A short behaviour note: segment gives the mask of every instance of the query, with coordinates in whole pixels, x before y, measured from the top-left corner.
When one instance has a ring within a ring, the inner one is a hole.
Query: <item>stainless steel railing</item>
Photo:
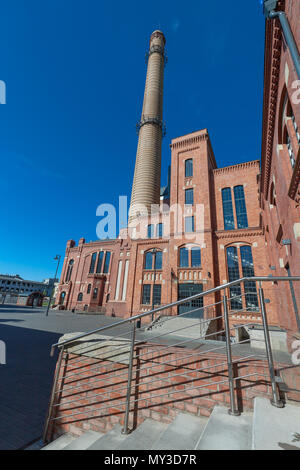
[[[248,338],[233,342],[232,337],[238,328],[246,328],[258,323],[257,316],[261,319],[266,350],[266,355],[260,354],[248,347],[247,351],[239,352],[239,362],[250,359],[266,359],[268,366],[268,373],[272,391],[272,405],[279,407],[283,406],[279,396],[263,288],[262,282],[289,282],[300,281],[300,277],[246,277],[155,309],[55,344],[51,348],[51,356],[58,347],[59,353],[43,440],[47,441],[50,427],[64,418],[63,412],[67,410],[67,417],[75,420],[79,415],[88,419],[103,416],[112,406],[111,401],[107,397],[111,386],[118,397],[112,405],[123,409],[124,417],[124,433],[129,433],[129,420],[132,409],[141,401],[149,406],[159,398],[175,396],[180,392],[170,384],[170,379],[178,379],[182,376],[176,372],[178,356],[165,362],[160,361],[174,350],[180,355],[180,360],[186,361],[187,366],[204,355],[225,354],[224,359],[215,365],[186,370],[185,378],[196,372],[205,374],[209,380],[214,374],[209,370],[219,367],[227,369],[217,375],[225,376],[223,381],[209,381],[209,386],[219,386],[227,383],[229,387],[230,405],[229,414],[239,415],[236,393],[236,381],[256,376],[256,372],[235,378],[234,365],[234,350],[250,343]],[[143,384],[154,385],[159,382],[166,382],[167,389],[164,394],[156,394],[157,388],[151,389],[151,393],[137,398],[135,390]],[[101,386],[101,393],[86,394],[83,404],[81,382],[88,380],[88,387],[95,385],[97,392],[97,382],[106,383],[105,387]],[[220,298],[223,291],[222,298],[211,304],[193,308],[193,301],[215,294]],[[161,314],[183,304],[192,306],[190,310],[176,316],[165,316]],[[150,324],[155,315],[162,315],[150,330],[137,328],[143,318],[148,318]],[[141,350],[144,345],[154,347],[159,346],[157,356],[153,357],[151,368],[149,364],[149,352]],[[232,320],[240,314],[251,315],[256,319],[234,325]],[[206,389],[208,383],[195,386],[192,380],[183,387],[185,391]],[[246,288],[237,295],[232,295],[231,287],[246,285],[252,287],[250,294]],[[167,378],[154,371],[166,365],[172,371]],[[68,360],[70,347],[73,358],[68,362],[69,370],[61,373],[63,360]],[[116,364],[120,360],[120,374],[112,374],[112,364]],[[190,322],[178,326],[175,320],[179,318],[183,320],[188,317]],[[133,372],[140,375],[139,384],[134,383]],[[84,374],[86,365],[93,376],[87,378]],[[104,334],[99,338],[89,342],[91,335]],[[189,318],[197,310],[202,318]],[[58,397],[63,393],[66,400],[61,402]],[[194,337],[188,336],[192,328]],[[153,373],[153,377],[149,377],[150,369]],[[108,350],[108,343],[114,345]],[[101,353],[101,361],[97,358]],[[82,340],[88,340],[81,345]]]

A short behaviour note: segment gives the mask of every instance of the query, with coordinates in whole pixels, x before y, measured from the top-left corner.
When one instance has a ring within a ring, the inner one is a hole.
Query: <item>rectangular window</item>
[[[224,222],[224,230],[234,230],[235,228],[233,209],[232,201],[231,188],[224,188],[222,191],[223,212]]]
[[[147,232],[147,238],[151,239],[154,238],[154,225],[148,225]]]
[[[193,177],[193,159],[189,159],[185,161],[185,177]]]
[[[147,254],[146,252],[145,259],[145,269],[148,270],[152,270],[153,268],[153,256],[152,252],[148,252]]]
[[[103,250],[102,252],[99,252],[98,261],[97,266],[96,273],[101,273],[102,265],[104,254]]]
[[[194,189],[188,189],[186,190],[185,191],[185,204],[188,205],[193,205],[194,203]]]
[[[97,299],[98,293],[98,288],[94,288],[93,293],[93,299]]]
[[[184,267],[189,267],[189,250],[186,248],[181,248],[180,251],[180,267],[186,268]]]
[[[238,229],[248,228],[248,223],[246,205],[245,200],[244,187],[240,185],[241,186],[236,186],[234,189],[234,193],[236,210],[237,224]]]
[[[158,306],[161,305],[161,285],[159,284],[154,284],[153,289],[153,304],[154,306]]]
[[[142,305],[150,305],[151,297],[151,285],[149,284],[145,285],[143,285],[142,301]]]
[[[159,238],[163,238],[163,224],[161,223],[157,225],[157,237]]]
[[[252,253],[252,249],[249,245],[240,247],[240,251],[242,266],[243,277],[255,277],[254,270],[254,266]],[[252,281],[246,281],[244,284],[245,295],[246,299],[246,303],[247,309],[251,311],[255,311],[259,310],[259,307],[257,294],[256,283]]]
[[[104,273],[108,273],[109,271],[110,262],[111,254],[110,252],[106,252],[104,265],[103,272]]]
[[[196,268],[201,267],[201,252],[200,248],[192,248],[191,253],[191,266],[192,268]]]
[[[238,252],[236,247],[228,247],[227,250],[227,262],[229,282],[231,282],[240,279],[239,267],[238,256]],[[230,288],[231,308],[233,310],[241,310],[242,308],[241,287],[239,284]]]
[[[95,270],[95,266],[97,255],[97,253],[93,253],[91,260],[91,263],[89,273],[93,274]]]
[[[194,216],[190,216],[192,217],[186,217],[185,220],[185,233],[191,233],[195,231],[194,228]]]

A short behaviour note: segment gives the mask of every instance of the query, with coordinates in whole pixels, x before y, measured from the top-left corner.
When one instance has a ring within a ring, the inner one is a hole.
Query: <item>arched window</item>
[[[83,293],[80,292],[78,295],[77,301],[82,301],[83,299]]]
[[[185,177],[193,177],[193,159],[189,159],[185,161]]]
[[[69,282],[71,278],[74,262],[74,260],[73,259],[69,261],[68,270],[67,268],[67,273],[66,277],[65,282]]]
[[[102,265],[104,256],[104,252],[102,251],[100,252],[99,252],[97,265],[96,272],[97,274],[98,272],[98,274],[102,272],[101,269],[102,269]]]
[[[106,252],[105,257],[104,265],[103,269],[103,273],[109,273],[110,262],[111,256],[111,252]]]
[[[234,246],[227,248],[227,265],[229,281],[230,282],[240,279],[239,263],[237,247]],[[230,296],[231,300],[230,301],[232,310],[240,310],[242,307],[241,288],[240,284],[230,287]]]
[[[96,260],[97,256],[97,253],[93,253],[91,259],[91,261],[89,273],[92,274],[94,273],[95,269]]]
[[[237,228],[240,229],[247,228],[248,226],[248,222],[246,206],[244,190],[244,187],[241,185],[234,187],[235,206],[236,208]]]
[[[242,268],[243,277],[254,277],[255,275],[254,269],[254,265],[251,246],[246,245],[240,247],[240,252]],[[252,281],[247,281],[244,284],[247,310],[248,308],[250,311],[257,310],[259,306],[258,303],[256,283]]]
[[[63,305],[65,300],[66,294],[66,292],[62,292],[60,296],[59,303],[59,305]]]
[[[91,286],[92,288],[91,284],[89,284],[87,290],[87,294],[90,294],[91,290]]]
[[[182,268],[201,268],[201,251],[200,247],[195,246],[189,247],[188,246],[180,248],[179,253],[179,266]]]
[[[223,214],[224,222],[224,230],[234,230],[235,228],[232,200],[231,189],[230,187],[222,189]]]
[[[147,270],[162,270],[163,264],[163,255],[162,251],[149,251],[145,254],[144,263],[144,269]]]

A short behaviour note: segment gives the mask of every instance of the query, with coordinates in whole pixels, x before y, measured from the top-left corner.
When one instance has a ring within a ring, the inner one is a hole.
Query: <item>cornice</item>
[[[181,140],[174,142],[170,144],[171,149],[175,149],[182,148],[189,146],[195,146],[195,144],[197,144],[201,142],[206,141],[209,139],[208,132],[203,133],[203,134],[187,136],[186,138],[181,138]]]
[[[263,109],[262,149],[262,169],[261,190],[264,194],[266,199],[267,196],[270,178],[275,130],[276,113],[278,100],[278,92],[280,69],[282,42],[282,34],[280,24],[278,19],[274,20],[267,19],[266,22],[265,47],[264,82]],[[285,6],[285,1],[281,0],[278,4],[278,10],[284,10]]]
[[[246,169],[257,166],[259,169],[260,167],[260,161],[258,160],[253,160],[255,161],[246,162],[230,166],[216,169],[213,170],[213,173],[217,175],[220,174],[228,173],[234,171],[240,170],[242,169]]]
[[[259,227],[253,227],[255,228],[241,229],[243,230],[221,231],[216,231],[214,236],[218,239],[225,239],[238,238],[253,237],[262,236],[264,233],[263,229]]]

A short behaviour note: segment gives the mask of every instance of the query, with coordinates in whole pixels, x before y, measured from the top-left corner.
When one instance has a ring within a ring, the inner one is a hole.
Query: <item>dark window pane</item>
[[[151,295],[151,285],[143,285],[142,302],[143,305],[150,305]]]
[[[237,186],[234,188],[234,192],[236,209],[237,225],[238,229],[248,228],[248,223],[246,206],[245,199],[244,190],[243,186]]]
[[[93,253],[91,260],[90,271],[88,272],[93,273],[94,273],[96,260],[97,257],[97,253]]]
[[[149,253],[146,253],[145,258],[145,269],[150,270],[154,269],[153,268],[153,254],[151,252],[147,252]]]
[[[252,248],[249,246],[241,246],[240,250],[242,265],[243,277],[254,277],[254,266],[252,252]],[[247,310],[255,311],[259,310],[259,307],[257,294],[256,283],[251,281],[248,281],[244,283]]]
[[[163,236],[163,224],[161,223],[157,225],[157,236],[158,238],[162,238]]]
[[[80,301],[82,301],[83,297],[83,295],[84,294],[80,293],[79,292],[77,300]]]
[[[103,250],[102,252],[99,252],[97,267],[96,271],[97,273],[101,273],[102,265],[104,254]]]
[[[193,205],[194,203],[194,190],[192,189],[189,189],[185,190],[185,204],[188,205]]]
[[[87,290],[88,295],[91,291],[91,284],[89,284]]]
[[[231,192],[231,188],[224,188],[222,191],[223,210],[224,224],[224,230],[234,230],[235,228],[233,211],[232,200]]]
[[[154,238],[154,225],[148,225],[147,232],[147,236],[149,239]]]
[[[110,262],[111,254],[110,252],[106,252],[104,265],[103,272],[103,273],[107,273],[109,272],[109,268]]]
[[[201,252],[200,248],[195,248],[194,246],[191,251],[191,267],[194,268],[201,267]]]
[[[155,284],[153,287],[153,305],[156,306],[161,305],[161,285],[159,284]]]
[[[194,218],[193,216],[191,217],[186,217],[185,220],[185,231],[186,233],[190,233],[194,232]]]
[[[158,251],[155,256],[155,269],[157,270],[161,270],[162,268],[162,255],[163,255],[161,251]]]
[[[185,177],[193,177],[193,159],[189,159],[185,161]]]
[[[238,253],[236,247],[228,247],[227,250],[227,262],[229,282],[237,280],[240,278],[238,258]],[[231,310],[241,310],[242,308],[241,290],[241,286],[239,284],[230,288],[230,297],[238,297],[231,300]]]
[[[98,288],[94,288],[93,293],[93,299],[97,299],[98,293]]]
[[[189,267],[189,250],[186,248],[181,248],[180,251],[180,267]]]

